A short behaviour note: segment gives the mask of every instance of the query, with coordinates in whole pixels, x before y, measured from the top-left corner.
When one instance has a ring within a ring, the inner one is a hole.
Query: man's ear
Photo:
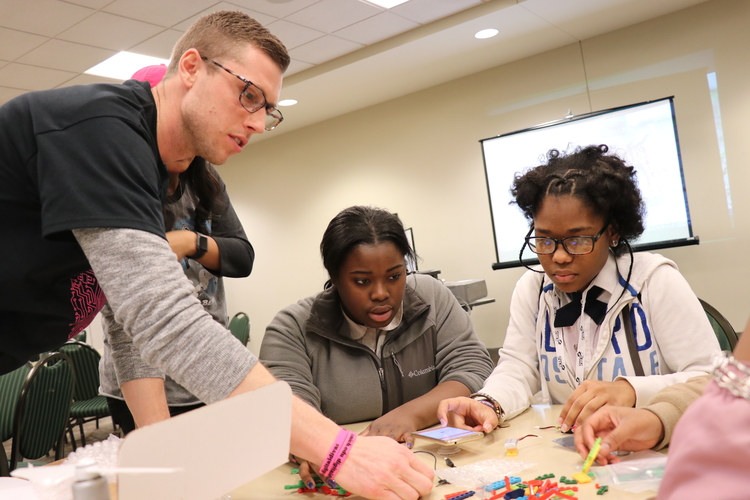
[[[192,48],[186,51],[180,58],[178,68],[178,73],[186,88],[190,88],[194,85],[200,71],[204,66],[204,62],[201,58],[200,54],[196,49]]]

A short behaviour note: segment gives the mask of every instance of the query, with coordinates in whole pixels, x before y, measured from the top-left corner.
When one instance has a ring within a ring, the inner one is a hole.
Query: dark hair
[[[546,196],[572,195],[605,219],[620,236],[621,241],[627,243],[639,237],[644,231],[643,219],[645,214],[645,207],[637,183],[635,169],[613,154],[606,154],[609,149],[606,145],[591,145],[583,148],[577,147],[573,153],[562,153],[555,149],[549,150],[546,155],[547,162],[515,176],[511,192],[515,202],[531,223]],[[624,254],[627,245],[620,244],[612,248],[615,255]]]
[[[402,223],[397,215],[381,209],[363,206],[353,206],[343,210],[331,220],[323,236],[320,247],[324,266],[332,279],[336,279],[341,268],[352,250],[361,244],[369,245],[387,242],[392,242],[406,258],[416,259],[416,255],[409,244]]]
[[[217,174],[209,162],[200,157],[196,157],[186,170],[179,174],[179,193],[183,193],[189,190],[193,192],[197,200],[195,208],[195,226],[194,230],[209,235],[208,224],[226,210],[226,204],[220,196],[224,188]],[[163,211],[166,232],[172,230],[175,222],[174,213],[169,209],[168,204],[164,204]],[[174,195],[180,198],[178,194]]]
[[[290,58],[284,44],[266,28],[257,21],[243,13],[235,11],[219,11],[207,15],[196,21],[177,42],[173,49],[167,72],[167,77],[176,74],[179,60],[188,49],[195,48],[200,54],[216,59],[229,58],[237,61],[240,56],[240,50],[244,49],[243,42],[259,49],[265,53],[276,63],[283,73],[288,67],[290,63]],[[213,65],[209,65],[210,70],[213,70]]]

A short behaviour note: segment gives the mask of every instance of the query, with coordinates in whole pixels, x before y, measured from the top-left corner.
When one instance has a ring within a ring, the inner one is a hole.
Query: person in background
[[[517,283],[511,301],[510,321],[497,366],[479,393],[469,398],[454,398],[441,403],[438,413],[441,423],[487,430],[525,410],[533,401],[563,405],[558,421],[563,432],[581,423],[602,405],[641,407],[665,387],[708,372],[713,354],[720,352],[719,344],[699,301],[673,262],[656,253],[631,253],[629,242],[636,240],[644,230],[643,219],[644,206],[636,181],[636,171],[602,145],[579,148],[567,154],[551,149],[547,154],[547,162],[516,177],[511,192],[531,225],[523,246],[537,254],[542,268],[531,268]]]
[[[224,184],[215,168],[201,158],[196,158],[183,173],[170,173],[164,216],[166,237],[186,276],[193,284],[196,296],[208,313],[219,323],[226,328],[228,324],[225,289],[222,277],[246,277],[251,273],[254,259],[254,251],[232,206]],[[144,364],[138,352],[128,348],[133,347],[121,324],[116,322],[111,307],[105,306],[102,310],[104,336],[104,350],[100,365],[101,393],[106,396],[111,415],[125,435],[135,428],[135,423],[120,390],[120,385],[138,376],[163,378],[165,394],[171,417],[205,405],[199,399],[162,372]],[[155,65],[141,69],[132,76],[133,80],[146,81],[154,88],[162,80],[167,70],[166,65]],[[111,343],[125,346],[122,350],[115,350],[121,358],[119,363],[115,363]]]
[[[740,336],[732,355],[718,355],[715,360],[713,372],[702,396],[690,405],[678,423],[673,434],[666,467],[657,496],[657,500],[674,500],[690,498],[744,499],[750,490],[750,475],[747,468],[750,463],[750,336],[746,333]],[[744,331],[750,328],[749,322]]]
[[[86,327],[107,302],[145,364],[164,372],[206,404],[276,382],[255,356],[204,310],[166,238],[162,208],[171,174],[185,172],[197,157],[216,165],[241,152],[253,135],[276,128],[284,119],[277,107],[283,75],[291,59],[282,43],[257,21],[240,12],[218,11],[198,19],[175,45],[165,78],[156,87],[132,80],[121,83],[68,87],[19,95],[0,107],[0,208],[7,218],[3,233],[4,241],[14,242],[0,247],[0,271],[6,282],[0,294],[0,374],[16,369],[36,353],[55,349]],[[291,451],[297,455],[319,464],[346,489],[369,498],[417,498],[431,490],[434,472],[404,447],[382,436],[355,438],[296,397],[292,404]],[[149,376],[126,381],[120,387],[137,425],[142,426],[170,418],[162,378]],[[197,242],[185,255],[194,255],[198,250]],[[332,451],[337,460],[334,465],[327,460]]]
[[[415,258],[399,218],[390,212],[372,207],[354,206],[343,210],[330,221],[320,246],[323,263],[331,278],[324,290],[280,311],[267,328],[261,345],[260,360],[274,376],[289,383],[294,393],[313,407],[339,424],[374,420],[361,435],[383,435],[412,447],[411,433],[437,423],[436,410],[441,399],[470,394],[481,386],[494,367],[487,350],[475,334],[470,317],[450,291],[438,280],[426,275],[407,275],[406,260]],[[303,462],[300,471],[302,481],[313,483],[308,464]]]

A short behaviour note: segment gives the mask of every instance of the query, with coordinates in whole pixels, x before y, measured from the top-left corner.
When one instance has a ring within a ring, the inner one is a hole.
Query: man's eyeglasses
[[[525,238],[526,243],[531,251],[539,255],[548,255],[553,254],[557,250],[558,244],[562,244],[563,248],[571,255],[584,255],[593,252],[595,244],[605,231],[609,224],[607,224],[594,236],[575,236],[558,239],[546,237],[534,237],[530,236],[535,229],[532,227]]]
[[[261,109],[265,108],[266,115],[265,124],[265,130],[271,131],[283,121],[283,114],[275,107],[268,104],[263,91],[249,80],[228,69],[221,64],[205,56],[200,56],[204,60],[210,62],[242,81],[245,85],[240,94],[239,100],[244,109],[250,113],[254,113]]]

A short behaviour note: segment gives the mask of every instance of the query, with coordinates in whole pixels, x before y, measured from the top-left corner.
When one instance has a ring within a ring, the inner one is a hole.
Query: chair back
[[[15,470],[20,458],[37,459],[48,453],[50,449],[56,448],[56,459],[62,458],[62,448],[64,433],[67,428],[70,408],[75,382],[75,371],[69,358],[64,354],[57,352],[46,355],[30,371],[23,385],[15,412],[12,451],[10,459],[10,471]]]
[[[98,394],[100,384],[99,367],[99,363],[101,356],[94,348],[82,342],[67,342],[58,350],[69,357],[74,367],[76,377],[75,382],[74,401],[80,401],[95,398]]]
[[[732,351],[736,345],[738,340],[738,335],[727,319],[715,308],[700,298],[699,300],[702,306],[716,335],[721,347],[722,351]]]
[[[32,368],[31,363],[27,363],[12,372],[0,376],[0,442],[3,442],[11,438],[13,434],[13,422],[17,403],[20,396],[21,390],[28,374]]]
[[[237,312],[231,320],[229,324],[229,329],[234,336],[238,338],[243,345],[247,345],[250,339],[250,326],[249,317],[243,312]]]

